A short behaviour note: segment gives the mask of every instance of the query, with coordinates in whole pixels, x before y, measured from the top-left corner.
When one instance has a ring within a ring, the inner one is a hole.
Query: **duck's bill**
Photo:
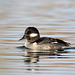
[[[20,39],[19,40],[19,41],[25,39],[25,35]]]

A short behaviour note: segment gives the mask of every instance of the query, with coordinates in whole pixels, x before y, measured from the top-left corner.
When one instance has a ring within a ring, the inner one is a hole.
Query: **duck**
[[[49,37],[40,37],[40,34],[37,28],[33,27],[27,27],[23,36],[20,40],[19,38],[19,42],[21,40],[25,40],[25,45],[24,43],[25,48],[31,49],[35,49],[46,50],[52,50],[53,48],[53,50],[57,49],[61,49],[70,48],[70,43],[64,41],[60,39]]]

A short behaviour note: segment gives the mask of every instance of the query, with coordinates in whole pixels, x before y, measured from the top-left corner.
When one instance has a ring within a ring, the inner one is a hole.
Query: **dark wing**
[[[53,38],[41,37],[43,38],[38,39],[36,42],[39,44],[51,43],[53,40]]]
[[[63,40],[51,38],[45,37],[43,37],[38,40],[37,41],[38,44],[44,44],[49,43],[52,44],[50,43],[57,44],[64,46],[69,46],[69,43],[63,41]]]
[[[58,39],[56,39],[58,43],[63,45],[68,46],[71,44],[69,43],[68,43],[62,40]]]

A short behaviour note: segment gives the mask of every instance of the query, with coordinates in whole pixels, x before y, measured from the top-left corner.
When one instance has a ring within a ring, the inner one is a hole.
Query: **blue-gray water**
[[[25,50],[25,51],[19,48],[15,48],[18,47],[23,46],[24,42],[25,41],[18,41],[22,36],[24,33],[25,29],[29,26],[33,26],[38,28],[42,37],[43,36],[58,38],[66,41],[70,43],[72,47],[75,47],[75,0],[0,0],[0,75],[36,75],[56,75],[75,75],[75,49],[69,49],[62,51],[49,51],[44,53],[40,52],[33,51]]]

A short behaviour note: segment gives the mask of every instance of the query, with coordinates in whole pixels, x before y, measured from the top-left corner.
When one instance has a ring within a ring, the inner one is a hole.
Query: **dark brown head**
[[[25,33],[21,39],[19,40],[26,39],[29,41],[27,42],[32,42],[30,43],[34,42],[40,38],[40,35],[38,30],[34,27],[28,27],[25,31]]]

